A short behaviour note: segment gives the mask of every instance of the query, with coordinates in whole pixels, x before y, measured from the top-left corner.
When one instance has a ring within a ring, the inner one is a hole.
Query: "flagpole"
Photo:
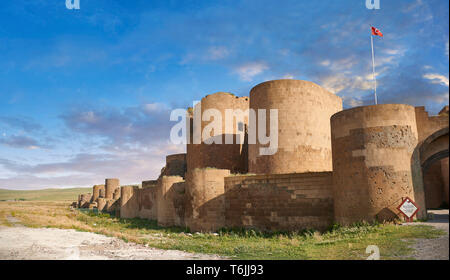
[[[371,40],[372,56],[373,72],[374,89],[375,106],[376,104],[377,106],[377,93],[376,91],[377,87],[375,71],[374,53],[373,40],[373,35],[371,30]]]

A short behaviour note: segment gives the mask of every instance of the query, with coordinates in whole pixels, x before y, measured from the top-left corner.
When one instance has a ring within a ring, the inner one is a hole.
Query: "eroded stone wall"
[[[376,220],[390,220],[401,217],[397,208],[405,196],[415,200],[411,169],[411,160],[418,138],[414,107],[394,103],[372,106],[358,107],[340,112],[332,116],[331,121],[333,160],[333,189],[335,212],[335,218],[337,222],[346,225],[356,222],[365,221],[372,222]]]
[[[143,181],[143,188],[138,190],[139,206],[139,217],[145,219],[153,220],[157,220],[158,216],[157,215],[157,181],[152,181],[151,185],[148,180],[144,185]]]
[[[123,218],[135,218],[139,216],[139,189],[137,186],[124,186],[119,190],[121,190],[120,209],[120,217]]]
[[[191,231],[215,231],[225,226],[224,185],[224,178],[230,175],[230,170],[208,168],[204,169],[197,168],[187,173],[186,184],[186,207],[185,211],[186,215],[185,221],[187,227],[189,227]]]
[[[418,141],[419,143],[424,140],[429,136],[441,129],[449,126],[448,105],[441,111],[439,115],[435,116],[429,116],[428,112],[426,111],[424,105],[419,107],[415,107],[415,111],[417,127],[418,135]]]
[[[105,179],[105,198],[108,199],[113,199],[114,197],[114,193],[116,190],[116,189],[120,188],[120,183],[119,179]]]
[[[166,158],[166,166],[163,168],[160,176],[180,176],[184,178],[187,168],[186,158],[186,154],[175,154],[173,155],[168,155]]]
[[[261,144],[257,141],[255,145],[249,144],[248,150],[249,156],[249,173],[262,174],[275,174],[332,171],[332,164],[330,130],[330,116],[342,109],[342,99],[314,83],[297,80],[276,80],[262,83],[254,87],[250,93],[250,108],[256,112],[260,109],[266,110],[266,134],[269,135],[270,109],[278,109],[278,151],[273,155],[261,155],[260,148],[269,146]],[[255,121],[250,114],[249,129],[255,124],[258,128],[259,117]]]
[[[441,160],[441,170],[443,179],[444,187],[444,202],[448,204],[447,205],[449,204],[449,159],[448,157],[446,158]]]
[[[238,97],[230,93],[219,92],[204,97],[193,110],[190,121],[191,125],[190,141],[187,147],[187,170],[189,171],[198,168],[208,168],[229,169],[233,173],[247,173],[248,167],[247,146],[245,142],[245,131],[248,124],[249,97]],[[222,134],[213,137],[214,134],[203,138],[202,133],[206,127],[212,123],[213,119],[200,121],[201,125],[199,130],[199,136],[201,140],[201,144],[194,144],[194,137],[197,133],[193,128],[194,121],[197,115],[201,119],[206,110],[214,109],[221,113],[222,119],[218,120],[222,128]],[[241,125],[237,124],[236,118],[230,119],[225,118],[227,109],[236,110],[240,110],[247,113],[241,121]],[[222,143],[225,143],[226,137],[232,137],[234,144],[208,144],[204,142],[215,138],[221,139]],[[240,135],[242,142],[236,142],[236,135]]]
[[[178,188],[174,185],[177,183],[184,182],[184,179],[180,176],[163,176],[158,180],[157,193],[157,218],[159,226],[173,226],[178,224],[179,220],[176,215],[176,210],[172,199],[173,197],[173,188]]]
[[[225,224],[227,228],[245,228],[262,230],[266,231],[316,229],[323,230],[332,225],[333,221],[332,172],[320,172],[319,173],[287,174],[274,174],[268,175],[225,177]]]
[[[86,193],[88,194],[80,194],[78,197],[78,208],[89,208],[89,205],[92,199],[92,194],[90,193]]]

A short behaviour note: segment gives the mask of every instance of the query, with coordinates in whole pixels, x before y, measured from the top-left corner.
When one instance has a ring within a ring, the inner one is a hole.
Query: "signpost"
[[[413,200],[408,197],[405,197],[402,202],[397,208],[405,217],[406,222],[412,222],[413,220],[414,215],[419,211],[419,207],[417,206]]]

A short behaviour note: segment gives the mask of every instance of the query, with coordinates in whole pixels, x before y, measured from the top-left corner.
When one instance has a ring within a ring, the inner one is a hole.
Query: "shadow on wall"
[[[412,160],[412,166],[413,176],[418,189],[417,191],[420,195],[420,202],[419,206],[424,209],[429,209],[438,208],[446,204],[448,208],[449,197],[448,199],[448,167],[449,145],[449,127],[445,127],[433,133],[417,145]]]
[[[187,144],[188,148],[187,167],[188,171],[197,168],[207,168],[228,169],[233,174],[244,174],[248,172],[248,134],[245,133],[243,144],[236,142],[238,138],[236,134],[223,134],[212,137],[206,140],[201,144]],[[233,144],[225,144],[228,138],[233,140]],[[215,144],[218,142],[223,144]],[[204,144],[206,143],[212,143],[210,144]]]

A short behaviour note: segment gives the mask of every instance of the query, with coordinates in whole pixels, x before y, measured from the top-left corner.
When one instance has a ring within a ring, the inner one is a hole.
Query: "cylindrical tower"
[[[187,173],[185,218],[186,226],[190,228],[193,231],[215,231],[225,226],[224,178],[230,175],[230,170],[214,169],[207,168],[205,169],[194,169]]]
[[[98,198],[97,203],[97,205],[98,211],[103,212],[101,211],[106,211],[106,199],[104,198]]]
[[[101,188],[99,191],[99,198],[105,198],[105,188]]]
[[[384,104],[371,106],[358,107],[340,112],[332,116],[331,121],[333,161],[333,187],[335,219],[338,223],[346,225],[362,221],[372,222],[376,220],[382,221],[391,220],[399,217],[399,212],[396,208],[400,205],[402,198],[409,197],[415,201],[411,168],[411,161],[418,139],[414,107],[400,104]]]
[[[306,81],[288,79],[264,82],[254,87],[250,93],[250,109],[254,110],[256,118],[255,120],[250,113],[249,128],[249,163],[249,172],[259,174],[276,174],[332,171],[330,129],[330,118],[333,114],[342,110],[342,99],[314,83]],[[278,144],[276,153],[272,155],[261,155],[261,148],[268,148],[268,144],[264,145],[260,143],[258,127],[266,127],[266,135],[273,133],[278,133]],[[278,109],[278,129],[274,127],[270,132],[270,109]],[[262,120],[258,113],[259,109],[265,110],[266,122],[259,124]],[[251,143],[254,141],[250,136],[253,128],[256,132],[256,144]]]
[[[175,226],[175,208],[172,201],[167,198],[167,194],[175,183],[184,182],[183,178],[180,176],[162,176],[158,182],[157,191],[157,210],[158,224],[162,226]]]
[[[120,183],[119,179],[105,179],[105,198],[108,199],[113,199],[114,194],[115,190],[119,188]]]
[[[191,135],[190,144],[187,145],[187,171],[197,168],[204,168],[208,167],[224,169],[229,169],[233,173],[247,173],[247,144],[245,141],[246,130],[248,123],[248,116],[249,102],[248,97],[238,97],[230,93],[219,92],[205,97],[196,105],[192,111],[191,126]],[[202,136],[202,132],[211,127],[218,123],[217,128],[221,128],[221,134],[212,129],[210,134]],[[200,123],[200,128],[197,133],[193,127],[196,123]],[[221,141],[222,144],[206,144],[214,140]],[[201,144],[194,143],[196,135],[200,138]],[[213,118],[214,113],[218,113],[220,119]],[[229,142],[233,144],[225,144]]]
[[[106,199],[106,204],[104,208],[107,212],[114,212],[114,214],[117,209],[118,203],[118,201],[117,200],[111,199]]]
[[[97,200],[100,196],[100,192],[105,189],[105,185],[94,185],[93,187],[93,191],[92,202],[96,202]]]
[[[138,192],[137,194],[138,187],[136,186],[123,186],[119,189],[121,190],[120,201],[120,214],[121,218],[134,218],[138,217],[139,213],[139,203]]]
[[[88,208],[88,206],[91,200],[92,196],[92,194],[88,193],[87,194],[83,194],[79,195],[79,208]]]
[[[115,190],[113,195],[113,199],[115,200],[119,200],[121,196],[121,191],[120,187],[116,189]]]

